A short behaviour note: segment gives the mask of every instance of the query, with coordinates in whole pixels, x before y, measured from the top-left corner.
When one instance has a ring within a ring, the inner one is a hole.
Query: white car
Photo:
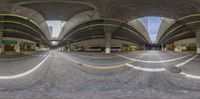
[[[75,49],[73,50],[75,51],[83,51],[83,48],[77,48]]]
[[[91,52],[98,52],[102,51],[101,47],[88,47],[90,48],[86,49],[86,51]]]

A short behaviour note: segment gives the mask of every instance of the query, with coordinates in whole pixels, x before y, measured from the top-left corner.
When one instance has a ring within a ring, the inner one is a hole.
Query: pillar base
[[[2,49],[0,47],[0,54],[2,54]]]
[[[4,46],[0,45],[0,54],[3,54],[4,52]]]
[[[197,54],[199,54],[200,56],[200,48],[197,48]]]
[[[20,53],[20,51],[16,51],[16,53]]]
[[[105,51],[106,55],[107,54],[111,53],[110,48],[106,48]]]

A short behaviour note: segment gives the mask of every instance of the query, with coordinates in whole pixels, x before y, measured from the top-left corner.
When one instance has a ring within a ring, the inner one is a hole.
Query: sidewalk
[[[7,54],[2,54],[0,55],[0,59],[8,59],[19,58],[28,56],[30,56],[22,53],[18,53],[16,54],[11,55]]]

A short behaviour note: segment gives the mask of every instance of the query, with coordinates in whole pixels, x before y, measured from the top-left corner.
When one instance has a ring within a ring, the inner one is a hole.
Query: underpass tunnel
[[[148,43],[150,42],[145,38],[143,34],[141,34],[138,30],[131,26],[126,23],[117,20],[107,19],[97,19],[99,20],[94,20],[87,22],[84,23],[78,26],[73,29],[63,37],[64,38],[60,41],[59,46],[67,46],[66,44],[72,43],[69,45],[79,48],[80,46],[80,48],[89,50],[90,47],[97,47],[97,51],[98,50],[102,52],[108,53],[112,52],[110,50],[111,47],[117,47],[121,48],[123,47],[127,50],[131,48],[131,46],[136,49],[133,50],[141,49],[140,48],[139,44]],[[84,45],[81,45],[81,42],[82,40],[83,42]],[[89,40],[93,40],[96,43],[94,43]],[[97,38],[98,40],[95,41]],[[78,44],[80,45],[75,45]]]

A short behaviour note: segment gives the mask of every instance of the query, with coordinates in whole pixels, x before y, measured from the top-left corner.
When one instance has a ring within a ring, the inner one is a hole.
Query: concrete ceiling
[[[61,17],[67,17],[63,19],[69,19],[69,17],[74,15],[82,11],[95,9],[96,10],[100,13],[101,17],[112,18],[124,20],[131,20],[139,17],[146,16],[161,16],[176,19],[180,18],[180,17],[192,14],[197,13],[199,12],[199,8],[200,2],[199,0],[55,0],[6,0],[2,0],[0,1],[5,2],[22,6],[30,8],[35,10],[47,18],[53,19],[52,18],[58,19]],[[53,16],[51,15],[54,14]],[[57,16],[60,15],[62,16]]]
[[[158,40],[158,43],[172,43],[174,41],[186,38],[191,38],[196,36],[196,30],[200,28],[200,14],[196,14],[192,15],[186,16],[176,20],[175,22],[168,27],[167,28],[162,34]]]
[[[104,38],[104,34],[108,32],[111,33],[112,33],[112,38],[119,39],[121,39],[133,42],[141,43],[141,44],[145,43],[149,43],[148,39],[145,38],[143,34],[142,34],[136,29],[130,25],[121,21],[117,20],[107,19],[97,19],[99,20],[94,20],[83,23],[70,30],[63,38],[60,43],[63,45],[63,43],[71,42],[75,42],[79,41],[83,39],[83,40],[88,39],[100,38]]]
[[[145,16],[160,16],[177,20],[185,16],[195,14],[200,12],[200,1],[198,0],[55,0],[1,0],[2,3],[10,4],[25,8],[34,10],[42,16],[43,16],[44,20],[63,20],[67,21],[61,33],[62,36],[59,38],[65,39],[64,36],[68,35],[68,33],[76,27],[83,23],[87,21],[94,20],[98,20],[99,18],[110,19],[114,19],[119,20],[125,23],[131,23],[131,21],[137,18]],[[167,36],[163,36],[171,29],[166,29],[165,34],[164,32],[162,36],[160,36],[158,42],[161,43],[167,41],[163,39],[168,39]],[[140,28],[139,33],[143,35],[144,39],[149,39],[146,32]],[[89,13],[83,15],[84,12],[91,12],[94,14],[87,14]],[[133,27],[133,28],[137,29],[139,28],[137,27]],[[78,21],[73,21],[77,19]],[[184,31],[184,27],[183,30],[179,30]],[[124,35],[118,34],[122,36]],[[86,21],[82,21],[85,20],[86,18]],[[173,25],[172,28],[174,27]],[[188,37],[190,36],[185,36]]]

